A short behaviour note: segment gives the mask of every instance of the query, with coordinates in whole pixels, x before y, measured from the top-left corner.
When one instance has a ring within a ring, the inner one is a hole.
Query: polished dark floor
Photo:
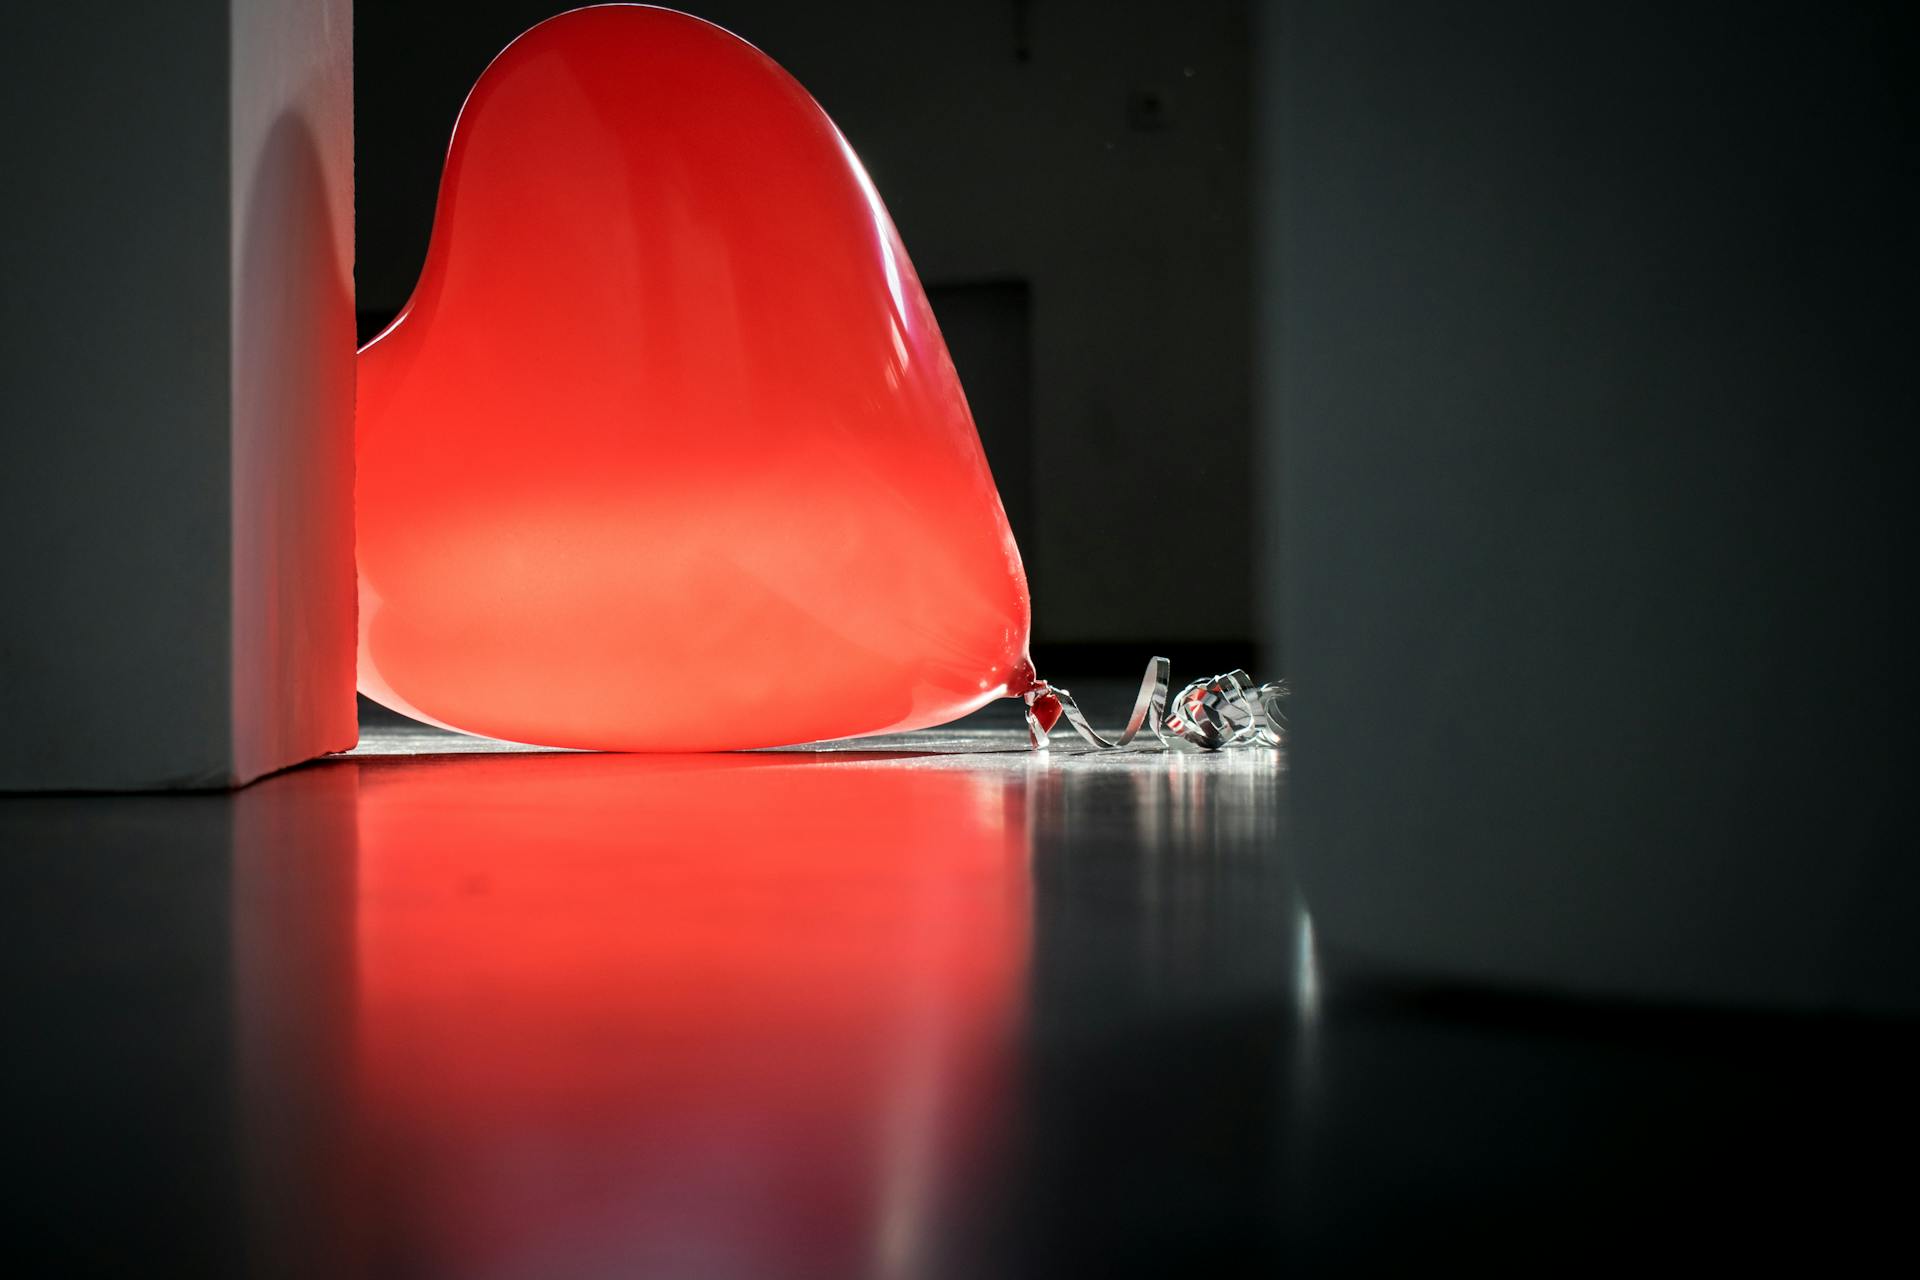
[[[381,723],[355,756],[306,766],[232,795],[0,800],[8,990],[8,1251],[41,1273],[510,1277],[1213,1276],[1341,1273],[1454,1261],[1530,1270],[1598,1262],[1654,1270],[1811,1250],[1831,1265],[1911,1232],[1917,1053],[1904,1023],[1557,1003],[1541,996],[1432,989],[1319,948],[1289,870],[1284,763],[1273,754],[1033,756],[1010,729],[912,736],[851,749],[679,758],[487,751],[470,741]]]

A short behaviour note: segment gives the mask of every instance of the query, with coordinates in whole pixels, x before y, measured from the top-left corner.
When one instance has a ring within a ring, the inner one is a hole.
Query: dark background
[[[1179,669],[1222,668],[1253,660],[1257,492],[1250,393],[1248,11],[1236,0],[1179,4],[1053,0],[923,4],[881,0],[721,0],[686,7],[754,42],[809,88],[859,152],[901,231],[957,363],[1030,576],[1037,658],[1059,680],[1090,669],[1138,672],[1152,646],[1170,647]],[[570,6],[551,0],[362,4],[355,15],[358,279],[363,341],[404,305],[425,253],[443,156],[462,100],[491,57],[526,28]]]
[[[1291,0],[1266,7],[1258,76],[1262,347],[1282,592],[1266,598],[1294,681],[1293,828],[1321,936],[1397,963],[1467,978],[1717,1001],[1914,1008],[1920,1001],[1920,881],[1898,755],[1907,703],[1897,565],[1912,473],[1899,446],[1918,422],[1914,6],[1887,4],[1402,4]]]

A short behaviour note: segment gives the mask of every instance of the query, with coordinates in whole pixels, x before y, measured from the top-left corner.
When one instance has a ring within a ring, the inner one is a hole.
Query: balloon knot
[[[1030,694],[1048,689],[1046,682],[1039,680],[1036,671],[1030,658],[1023,658],[1017,666],[1010,672],[1006,686],[1008,697],[1026,697]]]

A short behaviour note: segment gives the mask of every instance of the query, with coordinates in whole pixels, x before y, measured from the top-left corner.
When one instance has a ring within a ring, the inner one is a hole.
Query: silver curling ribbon
[[[1062,719],[1094,750],[1118,750],[1131,745],[1144,727],[1150,730],[1161,747],[1209,751],[1244,745],[1283,746],[1286,740],[1285,702],[1291,689],[1285,680],[1259,685],[1242,669],[1189,683],[1169,700],[1170,662],[1162,656],[1150,660],[1128,723],[1122,732],[1110,739],[1094,729],[1068,690],[1041,681],[1023,694],[1031,747],[1046,750],[1051,732]]]

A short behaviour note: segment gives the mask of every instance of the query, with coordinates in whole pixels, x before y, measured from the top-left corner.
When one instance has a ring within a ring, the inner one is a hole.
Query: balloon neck
[[[1038,678],[1030,657],[1024,657],[1011,674],[1007,686],[1009,696],[1021,698],[1025,703],[1031,738],[1034,746],[1044,745],[1047,734],[1061,718],[1063,711],[1061,702],[1047,682]]]

